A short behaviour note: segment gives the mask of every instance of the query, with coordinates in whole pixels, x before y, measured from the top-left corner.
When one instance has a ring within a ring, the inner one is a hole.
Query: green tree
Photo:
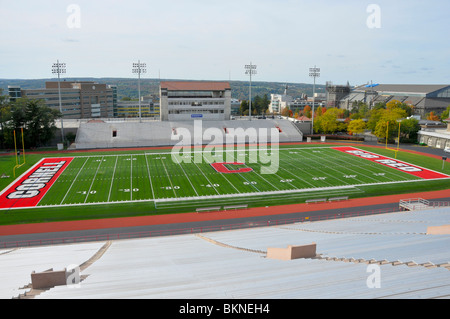
[[[449,105],[446,110],[442,112],[441,116],[441,120],[443,121],[449,118],[450,116],[450,105]]]
[[[244,115],[248,115],[249,109],[249,105],[248,101],[244,100],[242,100],[241,103],[239,112],[241,116]],[[244,113],[247,112],[247,114]]]
[[[330,134],[335,133],[338,127],[338,125],[336,113],[332,112],[326,111],[323,115],[319,117],[321,121],[320,122],[320,128],[322,132],[327,134],[330,133]]]
[[[369,119],[368,120],[367,124],[367,128],[373,132],[375,129],[378,122],[383,115],[385,111],[385,109],[383,108],[375,108],[371,110]]]
[[[262,99],[262,109],[265,113],[269,108],[270,102],[270,100],[267,94],[264,94],[263,98]]]
[[[409,118],[411,119],[405,119],[401,121],[400,125],[401,139],[405,142],[417,142],[418,131],[420,130],[420,126],[418,120],[417,120],[413,118]]]
[[[23,127],[25,146],[28,147],[34,147],[43,146],[52,139],[56,130],[55,120],[61,117],[61,113],[57,110],[48,107],[43,100],[30,100],[22,97],[11,104],[10,119],[7,124],[6,131],[8,131],[8,139],[7,141],[10,146],[14,146],[13,135],[13,130],[19,131]]]
[[[261,113],[262,107],[262,101],[261,97],[257,95],[258,96],[255,96],[252,102],[252,114],[256,115]]]
[[[5,148],[5,132],[6,126],[11,117],[10,110],[9,96],[5,95],[3,95],[3,91],[4,90],[0,89],[0,148]]]
[[[350,121],[350,123],[348,125],[347,130],[349,133],[350,134],[356,133],[357,134],[363,133],[366,127],[366,124],[363,119],[357,119]]]
[[[414,107],[412,105],[398,101],[399,100],[392,100],[387,103],[386,104],[386,109],[388,110],[397,109],[397,108],[401,109],[405,111],[408,117],[412,115],[414,111]]]
[[[381,139],[388,139],[391,143],[394,139],[394,138],[398,136],[399,124],[399,120],[404,118],[407,116],[407,112],[400,108],[394,108],[389,110],[387,109],[381,111],[382,113],[377,123],[376,122],[375,130],[371,132],[376,136]]]
[[[352,104],[352,108],[350,112],[351,113],[351,117],[352,119],[356,119],[367,118],[369,115],[369,108],[367,104],[361,101],[354,101]]]

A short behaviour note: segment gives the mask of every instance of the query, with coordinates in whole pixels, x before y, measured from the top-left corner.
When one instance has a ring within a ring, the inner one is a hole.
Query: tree
[[[326,111],[323,115],[319,117],[320,119],[320,128],[323,133],[331,133],[329,134],[335,133],[338,127],[338,125],[336,113]]]
[[[262,100],[260,96],[258,95],[256,96],[255,96],[252,102],[252,114],[256,115],[261,113],[262,107]]]
[[[444,112],[443,110],[443,113],[441,115],[441,119],[442,121],[447,120],[450,116],[450,104]]]
[[[239,112],[241,116],[244,115],[248,115],[249,109],[249,105],[248,101],[244,100],[241,103]],[[247,112],[247,114],[244,113]]]
[[[311,107],[308,105],[306,105],[303,110],[303,115],[307,117],[307,118],[311,118],[312,114]]]
[[[411,116],[413,113],[413,106],[405,103],[403,103],[397,100],[392,100],[387,103],[386,104],[386,109],[391,110],[397,108],[403,109],[406,112],[407,116]]]
[[[388,139],[388,141],[392,141],[398,134],[399,125],[398,120],[405,118],[407,114],[406,111],[400,108],[394,108],[390,110],[386,109],[381,111],[381,115],[375,127],[373,134],[379,138]]]
[[[355,119],[357,120],[352,120],[348,125],[347,129],[348,133],[352,135],[354,133],[358,134],[363,133],[366,127],[366,123],[361,119]]]
[[[440,117],[436,115],[435,114],[432,110],[431,112],[427,114],[427,120],[434,121],[439,121],[440,119]]]
[[[352,108],[350,112],[351,113],[351,117],[352,119],[356,119],[367,118],[369,115],[369,108],[367,104],[361,101],[354,101],[352,104]]]
[[[383,108],[375,108],[371,110],[369,119],[368,120],[367,124],[367,128],[373,132],[375,129],[378,122],[383,115],[385,111],[385,109]]]
[[[10,111],[10,109],[9,96],[5,95],[2,94],[4,90],[0,89],[0,148],[5,148],[5,130],[7,122],[9,121],[11,116]]]
[[[271,102],[267,94],[264,94],[264,95],[261,102],[262,102],[262,109],[265,113],[269,108],[269,106]]]
[[[23,128],[24,132],[24,139],[26,147],[35,147],[42,146],[49,142],[53,137],[56,130],[55,120],[61,117],[61,113],[57,110],[48,107],[43,100],[30,100],[22,97],[11,104],[10,117],[5,130],[9,133],[5,142],[11,147],[14,145],[13,135],[13,131]]]
[[[292,109],[291,111],[288,107],[284,107],[283,109],[282,107],[281,114],[283,116],[288,117],[292,117],[293,115]]]
[[[419,121],[413,118],[408,118],[410,119],[405,119],[401,121],[400,125],[401,139],[402,137],[405,141],[412,142],[416,142],[417,140],[418,132],[420,129]]]

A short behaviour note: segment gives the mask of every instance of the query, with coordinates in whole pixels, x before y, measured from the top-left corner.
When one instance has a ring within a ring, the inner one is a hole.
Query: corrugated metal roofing
[[[306,298],[450,298],[450,269],[443,266],[430,268],[424,263],[438,265],[450,262],[450,235],[426,235],[426,227],[450,224],[450,207],[425,211],[393,213],[379,215],[249,229],[176,236],[114,241],[104,255],[81,274],[90,275],[76,288],[56,287],[39,295],[34,298],[193,298],[204,299],[227,298],[272,298],[283,299]],[[30,269],[40,270],[34,265],[46,265],[40,268],[63,268],[62,260],[76,252],[77,258],[65,259],[72,264],[75,260],[90,254],[103,243],[22,249],[0,255],[0,276],[7,277],[14,273],[16,287],[29,283]],[[264,252],[269,247],[285,248],[289,245],[308,244],[315,241],[320,258],[283,261],[265,258]],[[401,261],[400,265],[378,264],[381,288],[369,288],[367,283],[371,274],[369,264],[352,262],[360,259],[392,262]],[[4,297],[12,292],[10,287],[6,292],[3,285],[0,292]],[[413,260],[417,265],[412,267],[405,264]],[[337,262],[330,257],[343,258]]]
[[[431,85],[409,84],[380,84],[375,87],[370,87],[362,86],[354,88],[355,91],[375,91],[379,92],[392,93],[393,96],[397,93],[409,93],[424,94],[428,94],[439,90],[450,86],[448,85]]]

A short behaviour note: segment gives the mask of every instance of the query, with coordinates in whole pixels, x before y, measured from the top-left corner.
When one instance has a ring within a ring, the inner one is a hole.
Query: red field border
[[[433,179],[450,178],[450,176],[445,174],[424,168],[391,158],[383,156],[377,154],[352,147],[332,147],[332,149],[336,150],[372,161],[373,162],[405,172],[420,178],[427,179]]]
[[[45,158],[41,160],[3,191],[0,194],[0,209],[16,208],[35,207],[57,179],[74,158],[72,157],[65,157],[63,158]]]

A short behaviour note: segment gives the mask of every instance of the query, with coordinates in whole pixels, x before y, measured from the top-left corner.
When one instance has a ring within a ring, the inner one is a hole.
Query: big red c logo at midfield
[[[222,163],[211,163],[211,165],[217,172],[224,173],[244,173],[248,172],[253,171],[253,169],[249,167],[246,167],[235,170],[230,170],[224,165],[245,165],[244,163],[236,162],[224,162]]]
[[[0,209],[5,208],[32,207],[36,206],[73,158],[48,158],[42,160],[26,173],[10,187],[0,194]]]

